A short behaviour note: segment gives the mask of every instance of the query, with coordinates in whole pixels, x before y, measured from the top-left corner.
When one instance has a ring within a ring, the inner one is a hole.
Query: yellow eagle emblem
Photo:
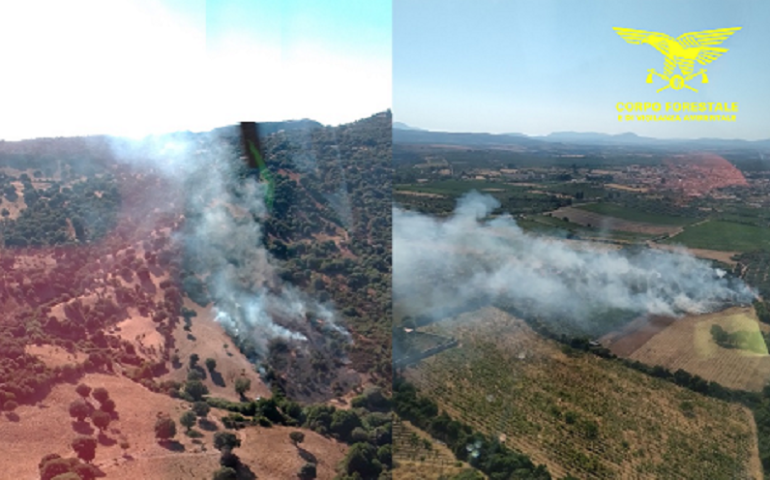
[[[616,27],[612,28],[630,44],[649,44],[665,56],[664,74],[660,74],[653,69],[648,69],[647,83],[653,83],[652,76],[656,75],[670,83],[656,91],[659,92],[667,88],[679,89],[686,88],[698,92],[694,88],[684,82],[702,74],[702,83],[708,83],[705,69],[701,68],[698,72],[693,73],[696,61],[703,66],[710,63],[729,50],[715,47],[732,35],[743,27],[728,28],[686,33],[674,38],[663,33]],[[672,75],[678,67],[682,75]]]

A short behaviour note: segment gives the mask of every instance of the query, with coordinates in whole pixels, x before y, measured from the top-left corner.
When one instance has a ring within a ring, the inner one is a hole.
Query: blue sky
[[[270,0],[228,1],[184,0],[30,0],[21,2],[0,2],[0,56],[3,60],[3,76],[0,85],[0,139],[12,140],[32,137],[106,134],[137,136],[181,130],[200,131],[245,120],[266,121],[311,118],[326,124],[346,123],[391,108],[391,1],[383,0],[274,1]]]
[[[698,1],[635,1],[473,0],[393,0],[393,120],[432,130],[505,133],[509,131],[541,136],[555,131],[631,132],[662,138],[687,138],[710,137],[756,139],[770,137],[770,63],[762,60],[770,50],[770,2],[754,0],[736,2]],[[611,29],[615,26],[662,32],[675,37],[687,32],[730,27],[743,27],[720,46],[730,50],[707,67],[710,84],[702,84],[698,77],[687,83],[700,90],[696,93],[688,90],[654,92],[666,83],[657,78],[655,85],[646,84],[647,69],[663,70],[664,56],[648,45],[629,45]],[[648,102],[737,102],[740,108],[734,123],[679,122],[619,123],[615,106],[619,102]]]

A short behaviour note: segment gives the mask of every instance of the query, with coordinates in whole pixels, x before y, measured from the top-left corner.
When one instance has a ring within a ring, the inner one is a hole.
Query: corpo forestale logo
[[[727,28],[686,33],[674,38],[663,33],[616,27],[612,28],[629,43],[636,45],[649,44],[665,56],[665,62],[663,74],[657,72],[653,69],[648,69],[647,83],[653,83],[653,74],[670,83],[666,86],[659,88],[656,93],[669,88],[676,90],[684,88],[697,92],[698,90],[685,83],[699,75],[702,75],[702,83],[709,83],[705,67],[694,72],[696,62],[703,66],[712,62],[728,51],[728,49],[716,47],[743,27]],[[678,67],[681,74],[674,74]]]

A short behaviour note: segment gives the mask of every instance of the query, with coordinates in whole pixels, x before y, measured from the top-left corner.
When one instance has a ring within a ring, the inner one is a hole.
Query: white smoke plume
[[[116,140],[111,144],[118,159],[163,176],[179,193],[185,216],[183,228],[173,239],[183,245],[185,253],[184,269],[197,274],[205,285],[213,305],[216,320],[230,333],[253,346],[258,354],[264,354],[271,339],[278,338],[301,343],[308,347],[312,344],[312,331],[333,330],[347,336],[347,332],[336,323],[333,309],[309,297],[280,278],[278,264],[264,246],[261,224],[268,214],[264,201],[265,186],[251,177],[243,178],[240,171],[243,164],[233,143],[213,134],[181,134],[146,138],[142,141]]]
[[[745,284],[689,254],[683,249],[673,252],[652,249],[618,250],[585,247],[577,242],[570,242],[524,233],[510,216],[485,219],[500,203],[493,197],[472,192],[459,199],[454,215],[441,219],[393,207],[393,298],[410,314],[441,315],[429,313],[466,303],[503,301],[543,315],[576,325],[594,320],[596,312],[621,311],[634,313],[676,316],[687,313],[702,313],[715,310],[727,303],[749,303],[755,296]]]

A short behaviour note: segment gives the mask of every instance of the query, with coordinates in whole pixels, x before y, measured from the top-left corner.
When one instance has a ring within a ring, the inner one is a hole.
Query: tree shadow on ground
[[[199,427],[204,430],[209,431],[217,431],[218,427],[215,423],[208,419],[202,418],[198,420],[198,423]]]
[[[252,470],[251,470],[249,466],[239,462],[238,466],[236,470],[236,480],[255,480],[258,478]]]
[[[106,473],[99,467],[93,463],[89,463],[87,468],[88,468],[89,473],[94,476],[93,477],[97,478],[101,478],[106,477]]]
[[[6,414],[5,415],[8,420],[12,422],[19,422],[20,420],[20,416],[15,412],[6,412]]]
[[[215,370],[211,370],[210,373],[212,382],[216,385],[221,387],[225,387],[226,385],[221,373]]]
[[[142,289],[149,295],[155,295],[157,291],[157,288],[152,280],[145,280],[140,278],[140,284]]]
[[[313,454],[307,450],[301,447],[297,446],[298,453],[301,458],[307,462],[317,464],[317,459],[314,454]]]
[[[85,421],[71,421],[71,425],[74,431],[83,435],[92,435],[95,431],[93,427],[89,423]]]
[[[176,452],[185,452],[185,446],[179,442],[175,440],[168,440],[159,442],[160,445],[168,450]]]
[[[104,432],[100,432],[97,438],[99,443],[100,444],[104,446],[112,446],[114,445],[118,442],[113,438],[108,437]]]

